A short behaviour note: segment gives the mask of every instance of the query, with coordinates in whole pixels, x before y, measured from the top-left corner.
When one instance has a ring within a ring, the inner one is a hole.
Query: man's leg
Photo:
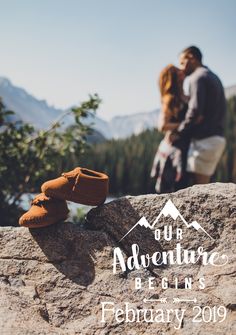
[[[212,177],[204,175],[201,174],[195,173],[194,172],[193,177],[194,184],[206,184],[210,182],[210,178]]]

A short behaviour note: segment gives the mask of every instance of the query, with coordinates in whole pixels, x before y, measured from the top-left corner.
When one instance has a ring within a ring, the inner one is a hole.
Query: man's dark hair
[[[187,48],[182,51],[183,54],[190,54],[194,56],[194,58],[195,58],[200,62],[202,62],[202,54],[199,48],[195,46],[191,46]]]

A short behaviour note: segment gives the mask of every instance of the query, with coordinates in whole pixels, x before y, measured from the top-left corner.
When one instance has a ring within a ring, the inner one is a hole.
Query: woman
[[[179,126],[180,122],[184,120],[187,109],[187,98],[184,94],[183,89],[183,85],[184,75],[183,71],[172,65],[168,65],[160,74],[159,82],[159,86],[161,97],[161,111],[158,124],[158,130],[165,133],[164,139],[161,142],[155,156],[151,173],[151,177],[157,178],[155,188],[158,193],[167,193],[172,192],[187,186],[186,159],[189,142],[189,138],[180,138],[173,143],[170,142],[170,135],[172,135]]]

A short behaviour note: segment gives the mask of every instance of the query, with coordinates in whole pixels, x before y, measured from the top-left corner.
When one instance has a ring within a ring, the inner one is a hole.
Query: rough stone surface
[[[88,214],[85,229],[69,223],[61,223],[41,229],[12,228],[8,227],[0,228],[0,335],[58,334],[67,335],[79,334],[84,335],[123,334],[132,335],[136,334],[181,335],[211,335],[236,335],[236,184],[216,184],[196,186],[170,194],[158,195],[142,195],[135,197],[127,196],[91,210]],[[144,215],[151,224],[155,219],[169,198],[170,198],[188,223],[197,220],[214,239],[210,239],[202,232],[183,226],[183,222],[171,220],[170,216],[158,222],[158,228],[162,229],[168,223],[183,228],[183,240],[181,244],[185,249],[196,250],[200,246],[209,252],[218,252],[227,254],[229,261],[224,267],[205,266],[200,263],[189,265],[158,267],[151,266],[147,269],[142,269],[113,274],[112,264],[114,247],[119,246],[127,257],[131,255],[131,245],[136,242],[140,248],[140,254],[152,254],[157,251],[174,250],[177,241],[154,240],[154,232],[139,226],[120,242],[121,237]],[[129,323],[125,322],[117,323],[109,313],[105,324],[101,322],[101,303],[106,301],[114,302],[116,307],[124,308],[124,303],[128,302],[133,308],[186,309],[185,317],[179,330],[174,329],[175,323]],[[227,311],[226,321],[220,323],[209,322],[192,323],[192,309],[195,304],[202,306],[225,306]],[[184,277],[193,276],[193,290],[184,289]],[[134,278],[140,276],[145,283],[141,290],[134,290]],[[197,303],[189,302],[173,304],[173,297],[184,299],[197,298]],[[143,303],[144,298],[160,299],[165,297],[169,301],[165,304],[159,302]],[[205,276],[206,288],[203,290],[199,289],[198,278]],[[161,287],[160,282],[162,277],[168,277],[169,287],[165,289]],[[154,291],[148,288],[148,277],[154,277]],[[178,278],[178,289],[175,288],[175,278]]]

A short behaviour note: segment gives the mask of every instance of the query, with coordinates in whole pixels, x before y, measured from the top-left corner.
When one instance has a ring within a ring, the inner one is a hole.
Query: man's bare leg
[[[208,184],[210,181],[211,176],[210,178],[210,176],[202,175],[203,174],[194,173],[193,176],[194,184]]]

